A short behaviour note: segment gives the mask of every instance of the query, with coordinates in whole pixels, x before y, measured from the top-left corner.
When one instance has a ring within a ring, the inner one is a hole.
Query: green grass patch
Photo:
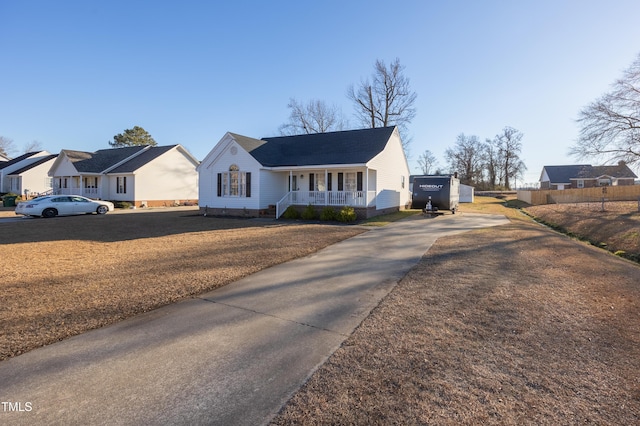
[[[360,224],[367,226],[385,226],[393,222],[412,216],[421,212],[420,210],[415,209],[413,210],[404,210],[374,217],[363,220]]]

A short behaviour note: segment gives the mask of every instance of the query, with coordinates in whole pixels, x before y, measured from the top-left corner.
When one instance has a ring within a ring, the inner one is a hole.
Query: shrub
[[[130,209],[132,205],[130,202],[124,201],[112,201],[114,205],[114,208],[126,209]]]
[[[21,195],[11,192],[4,194],[1,198],[0,196],[0,200],[3,200],[3,197],[15,197],[15,202],[21,201],[22,199]]]
[[[331,207],[327,206],[325,207],[324,207],[320,214],[320,220],[325,221],[332,221],[336,220],[336,215],[337,217],[335,210]]]
[[[357,216],[353,207],[348,206],[344,206],[340,211],[337,216],[337,220],[341,222],[352,222],[356,220]]]
[[[300,216],[299,212],[292,206],[289,206],[282,215],[283,218],[288,219],[298,219]]]
[[[317,218],[317,214],[315,209],[313,205],[309,204],[303,211],[301,215],[303,219],[308,220],[313,220]]]

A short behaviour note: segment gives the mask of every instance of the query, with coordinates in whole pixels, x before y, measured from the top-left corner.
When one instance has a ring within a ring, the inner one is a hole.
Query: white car
[[[114,204],[108,201],[94,200],[82,196],[74,195],[53,195],[49,196],[45,196],[26,201],[19,202],[15,210],[15,215],[35,216],[39,216],[47,218],[58,216],[96,213],[101,215],[114,210]]]

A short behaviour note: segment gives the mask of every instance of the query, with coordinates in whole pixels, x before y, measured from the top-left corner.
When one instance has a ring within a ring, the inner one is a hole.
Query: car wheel
[[[56,210],[51,208],[46,208],[42,213],[42,217],[47,218],[52,218],[56,216],[57,215],[57,211]]]
[[[102,215],[107,213],[109,209],[108,208],[108,207],[104,205],[101,205],[97,208],[96,213]]]

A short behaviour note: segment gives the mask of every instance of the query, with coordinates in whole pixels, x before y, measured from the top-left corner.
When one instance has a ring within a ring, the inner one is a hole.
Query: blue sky
[[[160,145],[181,143],[201,160],[228,131],[258,138],[277,135],[279,126],[288,120],[287,102],[292,97],[303,103],[316,98],[339,107],[355,129],[359,127],[346,94],[348,87],[371,75],[377,58],[389,63],[398,57],[417,96],[417,114],[409,129],[412,138],[410,157],[411,172],[418,172],[417,157],[428,149],[445,165],[444,153],[461,133],[491,139],[508,125],[524,133],[522,158],[528,168],[524,182],[537,182],[542,166],[577,163],[566,153],[579,134],[575,120],[580,109],[603,94],[640,53],[640,4],[637,0],[401,1],[198,1],[24,1],[0,0],[0,135],[12,139],[18,149],[35,139],[52,154],[64,149],[92,151],[107,148],[113,136],[137,125],[146,129]]]

